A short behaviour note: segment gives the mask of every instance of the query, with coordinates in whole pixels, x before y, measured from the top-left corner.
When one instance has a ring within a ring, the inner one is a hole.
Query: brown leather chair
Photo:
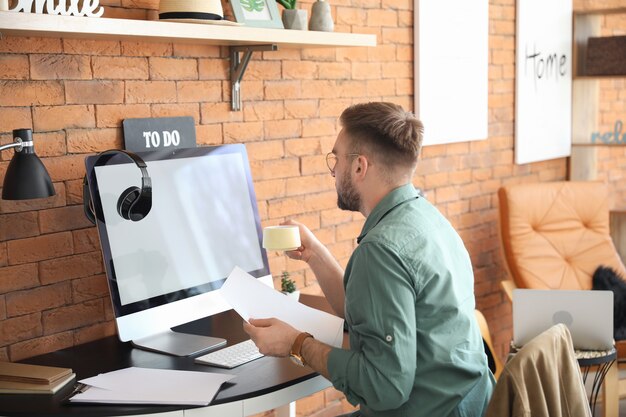
[[[604,184],[597,182],[553,182],[549,183],[522,184],[503,187],[498,191],[502,245],[511,277],[518,287],[554,289],[592,289],[592,274],[600,264],[610,267],[626,277],[626,269],[615,248],[609,232],[609,211],[608,190]]]
[[[609,199],[607,186],[599,182],[550,182],[512,185],[501,188],[498,193],[501,243],[511,280],[506,280],[501,283],[511,300],[513,288],[562,289],[592,289],[592,274],[599,265],[609,266],[626,278],[626,269],[614,245],[609,232]],[[605,395],[616,395],[611,390],[618,389],[608,381],[612,378],[617,379],[617,367],[613,366],[614,375],[608,375],[605,384]],[[626,393],[626,384],[618,390]]]

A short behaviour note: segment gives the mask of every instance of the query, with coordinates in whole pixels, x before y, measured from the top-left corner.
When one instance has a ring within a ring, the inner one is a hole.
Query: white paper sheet
[[[309,332],[318,340],[336,347],[341,347],[343,339],[343,319],[333,315],[306,306],[265,285],[238,267],[235,267],[221,288],[222,296],[246,322],[251,318],[277,318],[289,324],[299,330]]]
[[[215,396],[223,383],[233,378],[235,375],[201,372],[130,367],[78,381],[89,386],[86,390],[70,398],[72,402],[108,403],[127,404],[165,404],[188,405],[208,405]]]

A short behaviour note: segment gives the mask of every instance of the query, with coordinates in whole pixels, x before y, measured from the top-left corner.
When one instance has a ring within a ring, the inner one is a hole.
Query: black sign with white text
[[[125,145],[125,149],[134,152],[149,151],[165,149],[186,148],[191,148],[196,147],[196,137],[195,126],[193,117],[173,117],[169,118],[143,118],[127,119],[123,121],[123,129]]]

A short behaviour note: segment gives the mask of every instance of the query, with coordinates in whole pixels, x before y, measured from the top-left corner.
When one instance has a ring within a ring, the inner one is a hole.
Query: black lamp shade
[[[32,147],[26,147],[20,152],[15,153],[7,169],[4,180],[2,195],[2,199],[7,200],[18,200],[42,198],[50,197],[55,195],[55,191],[50,177],[46,169],[41,161],[34,152]]]

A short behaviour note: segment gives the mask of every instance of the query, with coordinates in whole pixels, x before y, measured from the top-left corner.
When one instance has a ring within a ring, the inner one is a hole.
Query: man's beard
[[[355,211],[360,211],[361,202],[361,198],[351,181],[351,174],[348,176],[344,176],[341,181],[338,185],[337,190],[337,204],[338,208],[342,210]]]

